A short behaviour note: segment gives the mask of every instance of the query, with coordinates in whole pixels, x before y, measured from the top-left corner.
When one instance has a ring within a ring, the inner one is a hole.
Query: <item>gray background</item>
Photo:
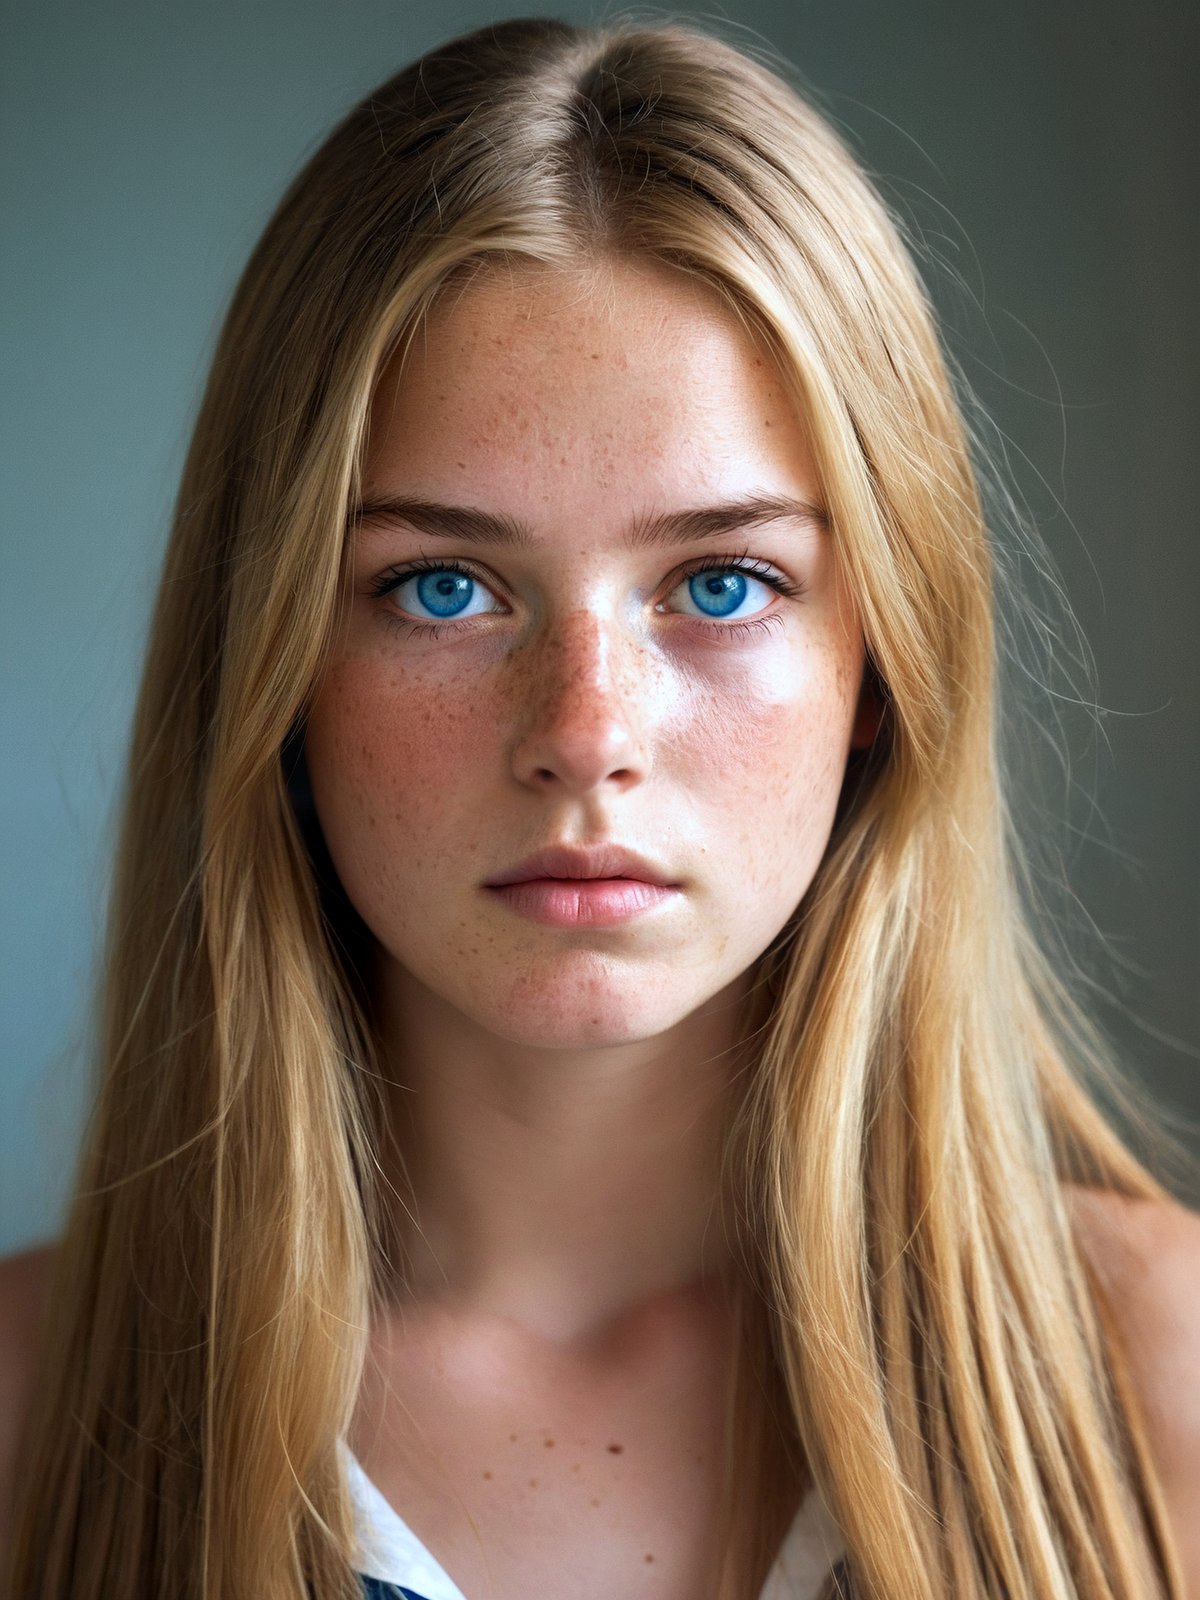
[[[820,92],[936,260],[928,273],[957,357],[997,423],[1018,488],[1052,552],[1094,655],[1098,720],[1058,697],[1067,752],[1062,770],[1036,755],[1049,804],[1069,816],[1050,853],[1079,927],[1092,924],[1108,942],[1088,1004],[1114,1036],[1126,1063],[1159,1101],[1194,1119],[1200,1112],[1200,875],[1194,829],[1200,687],[1194,620],[1200,594],[1193,459],[1200,361],[1195,130],[1189,98],[1198,59],[1194,7],[1094,4],[746,0],[725,15],[724,32],[780,51]],[[507,12],[464,0],[438,11],[380,0],[206,0],[205,5],[38,0],[4,19],[0,72],[3,351],[2,718],[0,1000],[0,1251],[55,1232],[84,1101],[87,1018],[117,786],[150,599],[177,472],[216,326],[238,269],[287,178],[340,113],[378,80],[439,39]],[[571,3],[546,9],[580,20],[590,11]],[[1017,745],[1043,748],[1032,721]]]

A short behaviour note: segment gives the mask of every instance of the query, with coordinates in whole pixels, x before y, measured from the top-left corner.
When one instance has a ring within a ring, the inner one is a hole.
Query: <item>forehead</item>
[[[620,260],[580,269],[490,266],[445,289],[404,349],[383,372],[373,403],[364,492],[453,493],[460,504],[472,484],[518,515],[560,509],[557,502],[599,492],[632,511],[660,503],[758,492],[816,492],[803,427],[793,399],[768,353],[713,289],[684,273],[656,263]]]

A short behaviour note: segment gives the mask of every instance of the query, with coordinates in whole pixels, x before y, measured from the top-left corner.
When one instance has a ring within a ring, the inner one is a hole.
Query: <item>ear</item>
[[[873,664],[868,660],[864,672],[851,734],[850,747],[852,751],[868,750],[876,741],[882,724],[887,698],[882,682]]]

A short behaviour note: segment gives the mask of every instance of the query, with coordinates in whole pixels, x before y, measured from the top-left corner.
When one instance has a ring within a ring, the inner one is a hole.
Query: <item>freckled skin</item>
[[[400,526],[364,525],[351,550],[355,598],[309,718],[307,749],[319,819],[346,890],[389,957],[388,978],[407,1007],[437,998],[482,1032],[535,1047],[584,1048],[658,1036],[737,984],[806,892],[827,843],[854,725],[863,667],[862,632],[837,575],[828,533],[788,520],[674,548],[629,548],[624,533],[648,515],[774,493],[820,502],[802,430],[772,364],[713,296],[665,268],[621,264],[592,277],[545,271],[481,276],[435,311],[405,373],[385,372],[374,407],[364,490],[463,505],[517,519],[532,530],[531,546],[478,546]],[[562,930],[526,921],[482,886],[544,844],[614,840],[652,858],[682,889],[667,907],[615,928]],[[495,599],[494,608],[427,636],[408,636],[398,596],[373,598],[367,587],[389,568],[429,556],[464,561]],[[749,610],[770,625],[746,636],[678,608],[684,562],[731,555],[765,563],[805,589],[793,598],[752,582]]]

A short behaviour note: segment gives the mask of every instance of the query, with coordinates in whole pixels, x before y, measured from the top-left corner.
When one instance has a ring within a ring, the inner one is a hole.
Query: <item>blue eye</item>
[[[403,614],[420,620],[454,620],[501,609],[488,589],[469,572],[454,565],[431,564],[391,576],[379,592],[388,596]]]
[[[420,602],[438,616],[450,616],[461,612],[469,602],[474,586],[474,580],[460,573],[443,572],[439,573],[423,573],[416,580],[416,594]]]
[[[753,615],[762,610],[769,599],[771,590],[779,586],[768,580],[757,578],[739,567],[715,566],[696,570],[674,589],[671,599],[678,601],[682,595],[684,603],[677,606],[686,614],[716,619],[739,618]],[[748,610],[744,609],[747,600],[753,602]]]

